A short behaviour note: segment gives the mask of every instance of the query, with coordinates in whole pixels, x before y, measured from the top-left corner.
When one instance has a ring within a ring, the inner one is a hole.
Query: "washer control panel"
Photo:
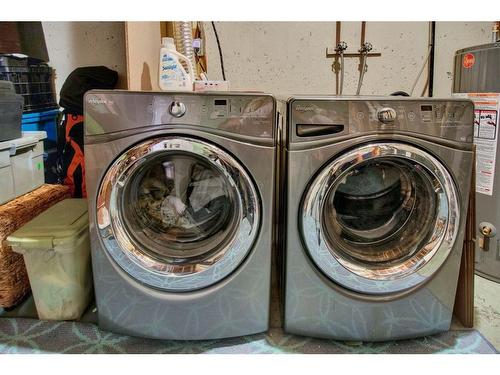
[[[271,96],[261,95],[212,95],[207,94],[198,96],[190,95],[168,98],[168,112],[173,118],[169,119],[162,116],[162,122],[176,122],[189,125],[193,125],[198,124],[205,127],[214,128],[244,135],[248,135],[260,137],[273,137],[275,118],[274,114],[275,108],[275,104],[274,100]],[[164,97],[156,101],[156,114],[162,113],[161,107]]]
[[[213,129],[236,135],[256,137],[275,141],[276,129],[276,101],[270,94],[234,92],[216,93],[147,92],[91,90],[87,93],[85,99],[85,110],[94,125],[86,127],[86,135],[96,135],[126,131],[135,131],[139,128],[168,126]]]

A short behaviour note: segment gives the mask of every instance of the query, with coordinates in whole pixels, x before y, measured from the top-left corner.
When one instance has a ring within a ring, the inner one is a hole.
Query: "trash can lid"
[[[43,140],[47,138],[47,132],[45,131],[22,131],[23,138],[24,137],[30,136],[35,138],[39,141]]]
[[[48,137],[46,131],[28,131],[26,132],[22,132],[22,137],[6,141],[0,142],[0,151],[9,150],[11,156],[16,155],[17,151],[22,149],[36,145],[40,141]]]
[[[85,199],[66,199],[57,203],[27,223],[12,234],[7,239],[7,243],[11,246],[15,252],[23,253],[28,250],[53,250],[63,252],[70,252],[75,248],[78,241],[84,236],[88,236],[88,223],[87,204]]]

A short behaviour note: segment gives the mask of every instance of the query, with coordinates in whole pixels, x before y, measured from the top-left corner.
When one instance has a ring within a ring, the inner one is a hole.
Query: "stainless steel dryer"
[[[275,100],[271,95],[236,93],[203,94],[112,91],[89,91],[85,97],[85,149],[86,177],[91,227],[92,258],[99,324],[103,329],[131,335],[165,339],[211,339],[251,334],[267,330],[269,317],[271,253],[273,234],[276,135]]]
[[[287,332],[303,335],[349,340],[374,341],[415,337],[448,330],[450,325],[459,271],[472,168],[473,104],[467,100],[404,99],[398,98],[294,97],[288,102],[288,123],[285,142],[286,185],[285,304],[284,327]]]

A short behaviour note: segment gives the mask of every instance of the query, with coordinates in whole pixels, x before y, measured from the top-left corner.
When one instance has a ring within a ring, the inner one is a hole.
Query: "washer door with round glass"
[[[258,232],[260,219],[260,208],[258,194],[250,177],[237,160],[220,148],[200,140],[176,136],[150,139],[127,150],[113,163],[104,176],[97,197],[97,217],[98,229],[106,251],[124,271],[140,282],[152,287],[169,291],[188,291],[207,287],[225,278],[241,264],[250,251]]]
[[[301,234],[308,252],[317,267],[334,282],[354,292],[372,295],[398,293],[418,286],[430,278],[446,260],[456,239],[460,217],[458,195],[453,179],[439,160],[421,149],[402,143],[373,143],[346,152],[323,168],[310,185],[303,198],[300,225]]]

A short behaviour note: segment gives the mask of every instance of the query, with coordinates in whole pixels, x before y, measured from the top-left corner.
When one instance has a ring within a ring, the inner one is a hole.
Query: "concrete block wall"
[[[325,57],[326,48],[335,45],[335,21],[329,22],[216,22],[224,58],[226,77],[231,83],[231,88],[238,90],[259,90],[283,95],[298,94],[335,94],[335,75],[332,68],[333,60]],[[126,88],[126,40],[124,22],[42,22],[51,64],[56,70],[56,88],[58,92],[67,76],[76,66],[95,65],[105,65],[118,71],[121,77],[120,87]],[[366,40],[373,44],[374,52],[380,52],[382,56],[369,59],[361,94],[386,95],[398,90],[409,91],[427,54],[429,22],[367,22]],[[434,96],[449,96],[451,92],[454,53],[457,49],[490,42],[491,34],[491,22],[436,22],[436,50],[434,88]],[[209,78],[221,79],[219,57],[213,31],[210,22],[204,22],[205,28]],[[348,52],[356,52],[359,47],[361,22],[342,22],[342,39],[348,43]],[[357,88],[359,59],[349,57],[346,61],[344,95],[354,94]],[[426,68],[414,92],[415,96],[421,94],[427,73]],[[158,50],[151,50],[151,59],[157,59]]]
[[[125,88],[126,84],[125,34],[124,22],[42,22],[51,66],[55,68],[56,76],[55,83],[57,95],[68,75],[77,67],[84,66],[103,65],[115,70],[119,73],[119,79],[118,86]]]
[[[239,90],[256,89],[286,95],[297,93],[310,94],[335,94],[335,77],[332,67],[333,59],[326,59],[325,52],[327,47],[335,47],[335,22],[216,22],[224,58],[226,77],[231,83],[231,88]],[[361,93],[372,95],[386,95],[398,90],[409,91],[428,52],[429,22],[367,22],[366,40],[373,44],[373,52],[381,52],[382,56],[368,59],[368,67]],[[436,51],[434,89],[435,96],[450,96],[451,90],[454,51],[461,48],[490,42],[491,32],[491,22],[436,22]],[[221,79],[218,51],[211,25],[207,21],[204,25],[206,31],[209,75],[212,79]],[[348,52],[357,52],[359,46],[361,22],[342,22],[341,39],[348,43]],[[357,86],[359,58],[346,59],[344,95],[354,94]],[[427,71],[425,69],[413,95],[421,95]]]

